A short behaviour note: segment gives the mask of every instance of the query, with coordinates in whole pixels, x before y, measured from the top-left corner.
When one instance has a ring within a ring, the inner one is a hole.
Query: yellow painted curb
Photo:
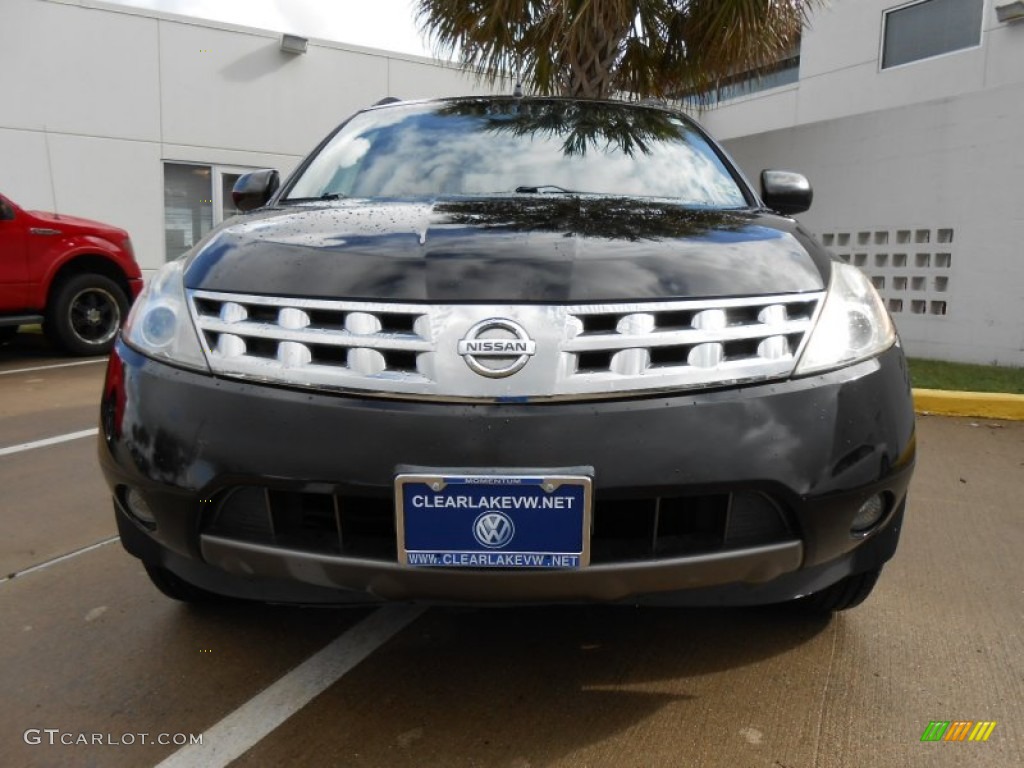
[[[912,393],[916,412],[955,416],[968,416],[986,418],[1012,420],[1024,420],[1024,395],[993,393],[950,391],[914,388]]]

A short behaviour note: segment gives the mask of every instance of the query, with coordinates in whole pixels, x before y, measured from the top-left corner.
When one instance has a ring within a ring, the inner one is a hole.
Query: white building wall
[[[1024,164],[1024,26],[998,23],[992,1],[985,4],[981,46],[881,71],[882,10],[906,4],[889,0],[833,0],[828,9],[816,14],[802,44],[799,83],[730,101],[700,116],[704,125],[721,139],[751,180],[764,168],[786,168],[807,174],[815,190],[814,207],[799,218],[836,254],[858,265],[879,284],[911,356],[1024,366],[1024,209],[1021,205]]]
[[[84,0],[1,0],[0,69],[6,73],[0,108],[0,190],[24,207],[65,212],[122,226],[131,233],[140,263],[148,273],[164,262],[163,162],[168,161],[278,168],[285,175],[335,126],[354,111],[390,95],[406,98],[482,93],[489,89],[465,74],[428,59],[310,39],[307,54],[293,55],[279,51],[279,33]]]
[[[884,11],[907,5],[907,0],[833,0],[814,14],[802,38],[799,83],[734,99],[699,116],[715,137],[724,140],[783,127],[812,123],[962,95],[1024,81],[1024,24],[1008,24],[997,21],[994,0],[985,0],[982,21],[981,45],[893,68],[880,69]]]

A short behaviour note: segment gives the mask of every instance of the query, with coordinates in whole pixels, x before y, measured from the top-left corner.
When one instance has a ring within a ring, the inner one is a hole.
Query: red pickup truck
[[[24,210],[0,194],[0,342],[9,341],[21,325],[41,323],[47,336],[69,353],[79,355],[97,355],[109,352],[131,302],[141,291],[143,282],[128,233],[122,229],[90,220],[58,214]]]

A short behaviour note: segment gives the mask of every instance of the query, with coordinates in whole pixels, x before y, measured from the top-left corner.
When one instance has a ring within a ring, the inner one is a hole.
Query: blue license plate
[[[589,564],[589,535],[591,516],[591,477],[571,475],[459,475],[399,474],[395,482],[399,561],[405,565],[430,567],[527,569],[544,568],[579,569]]]

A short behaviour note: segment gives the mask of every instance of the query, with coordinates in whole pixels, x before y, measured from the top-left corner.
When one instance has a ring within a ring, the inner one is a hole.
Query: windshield
[[[663,110],[620,104],[555,100],[501,100],[477,99],[430,104],[414,104],[367,111],[352,118],[312,160],[283,198],[283,202],[341,197],[378,198],[433,198],[439,196],[513,194],[605,194],[674,199],[693,206],[713,208],[743,208],[749,205],[739,184],[704,137],[684,118]]]

